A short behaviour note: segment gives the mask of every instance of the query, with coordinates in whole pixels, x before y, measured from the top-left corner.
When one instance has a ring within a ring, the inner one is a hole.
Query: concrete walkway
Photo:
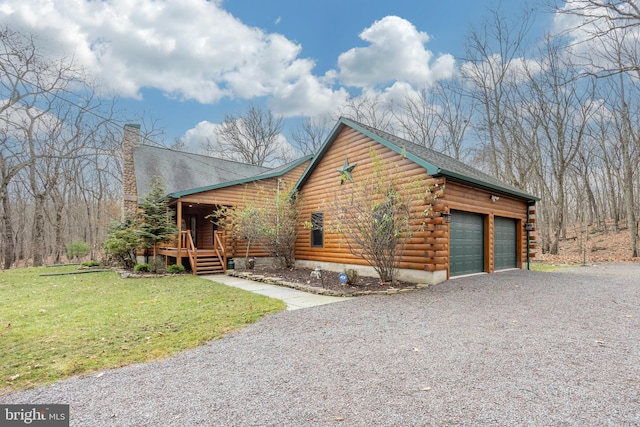
[[[201,277],[220,283],[270,297],[282,300],[287,304],[287,310],[294,310],[353,299],[352,297],[339,297],[320,295],[305,292],[298,290],[285,287],[258,282],[230,276],[223,274],[207,275]]]

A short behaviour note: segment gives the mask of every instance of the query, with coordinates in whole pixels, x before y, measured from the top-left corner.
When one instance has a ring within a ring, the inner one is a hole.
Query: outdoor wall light
[[[529,222],[525,223],[525,231],[527,231],[529,232],[534,230],[534,223],[530,223]]]
[[[490,198],[492,202],[497,202],[499,200],[499,196],[493,195],[491,195]]]
[[[441,217],[443,217],[445,221],[446,224],[451,223],[451,213],[447,212],[441,212]]]

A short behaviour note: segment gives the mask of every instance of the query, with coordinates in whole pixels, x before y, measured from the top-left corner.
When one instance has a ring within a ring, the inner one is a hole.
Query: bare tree
[[[558,242],[566,224],[566,179],[574,161],[581,149],[583,141],[587,138],[587,127],[598,107],[593,102],[595,89],[592,81],[581,81],[577,79],[578,71],[572,63],[566,60],[560,45],[548,37],[539,54],[540,65],[535,69],[540,69],[544,66],[544,72],[527,73],[530,100],[527,105],[528,112],[539,125],[542,156],[547,159],[551,182],[550,191],[546,193],[551,211],[552,240],[550,250],[551,254],[557,254]]]
[[[631,240],[631,257],[639,256],[638,232],[634,184],[637,179],[639,132],[637,124],[638,104],[635,100],[638,96],[637,80],[640,75],[640,39],[637,34],[640,27],[640,6],[636,0],[575,0],[557,10],[558,13],[580,18],[566,32],[576,40],[572,53],[581,60],[586,74],[598,77],[600,86],[604,83],[605,90],[610,94],[606,97],[616,138],[616,142],[603,147],[602,155],[607,164],[613,156],[618,158],[620,169],[607,171],[609,176],[620,174],[622,189],[621,197]],[[613,204],[617,204],[616,196],[612,196]],[[617,151],[610,154],[609,148],[613,148]]]
[[[245,113],[236,115],[227,115],[216,132],[217,141],[208,141],[208,152],[213,152],[222,157],[260,166],[281,163],[291,160],[292,152],[287,148],[287,144],[282,135],[282,118],[274,116],[270,110],[264,110],[252,104]]]
[[[405,138],[431,149],[444,153],[459,160],[465,157],[466,151],[464,145],[466,134],[471,125],[474,105],[474,99],[465,96],[460,80],[441,81],[432,86],[423,88],[417,93],[413,92],[406,96],[403,105],[397,105],[393,112],[395,119],[399,125],[399,130]]]
[[[619,198],[620,190],[616,176],[616,172],[621,169],[618,152],[620,152],[618,147],[619,143],[615,137],[615,132],[610,117],[610,112],[606,106],[602,106],[597,112],[590,126],[591,137],[595,140],[597,147],[595,157],[597,161],[589,166],[599,176],[600,191],[606,198],[600,201],[601,206],[604,208],[609,218],[613,219],[615,233],[619,232],[620,228],[620,208]]]
[[[436,86],[434,95],[440,107],[437,112],[440,121],[441,151],[450,156],[461,161],[465,156],[464,142],[467,132],[471,126],[475,99],[465,97],[460,79],[453,80],[445,81]]]
[[[76,72],[64,61],[56,62],[45,58],[40,52],[34,39],[6,27],[0,33],[0,67],[3,77],[0,81],[0,95],[5,100],[0,107],[0,132],[3,142],[0,152],[0,167],[2,179],[0,183],[0,197],[3,209],[4,255],[4,268],[9,268],[16,257],[11,204],[9,187],[14,179],[25,169],[34,170],[35,154],[27,134],[33,135],[38,129],[35,119],[43,116],[38,112],[49,103],[42,98],[52,98],[66,91],[70,83],[76,76]]]
[[[307,118],[292,131],[292,138],[297,144],[299,150],[305,155],[317,153],[328,136],[331,129],[330,127],[328,118]]]
[[[437,145],[438,139],[441,133],[440,106],[436,104],[435,87],[425,87],[416,94],[411,94],[406,96],[403,105],[397,107],[393,114],[400,125],[400,129],[406,139],[430,149],[437,149]]]
[[[383,102],[377,97],[364,94],[359,97],[352,97],[348,99],[346,104],[340,110],[339,114],[345,117],[383,131],[389,132],[393,130],[394,115],[393,114],[393,106]]]
[[[616,92],[618,101],[615,107],[613,116],[617,139],[619,143],[622,170],[623,196],[625,215],[631,243],[631,257],[639,257],[638,236],[638,226],[636,220],[635,206],[634,181],[639,164],[638,151],[640,140],[640,130],[636,125],[640,115],[640,104],[629,99],[632,95],[628,92],[627,85],[631,85],[622,73],[617,76],[618,83]],[[636,90],[633,94],[636,98],[639,95]]]
[[[15,238],[15,233],[13,225],[13,207],[11,201],[11,190],[10,186],[18,174],[29,164],[30,160],[25,151],[22,143],[13,137],[5,125],[0,133],[1,140],[0,145],[0,199],[2,206],[2,237],[3,268],[8,269],[16,259],[15,248],[16,243]]]
[[[573,167],[577,178],[574,182],[574,186],[576,190],[583,189],[587,205],[585,209],[587,213],[588,224],[596,224],[599,229],[606,229],[606,224],[600,204],[596,199],[596,194],[594,190],[594,184],[596,180],[594,176],[594,167],[597,161],[594,158],[597,147],[591,137],[587,141],[583,142],[583,147],[577,154]]]
[[[566,3],[564,7],[554,8],[558,14],[579,18],[572,27],[565,29],[564,33],[575,39],[571,52],[582,60],[586,73],[600,77],[610,76],[621,73],[632,73],[640,77],[639,39],[637,35],[640,24],[640,6],[637,0],[571,0]]]
[[[509,122],[517,118],[507,112],[515,113],[517,109],[508,107],[509,99],[522,79],[521,58],[523,54],[525,40],[532,23],[531,15],[527,14],[511,22],[494,9],[481,29],[472,31],[467,38],[465,65],[462,70],[464,79],[471,87],[468,96],[475,101],[478,113],[476,117],[478,130],[487,143],[488,154],[493,174],[522,189],[523,185],[514,174],[513,162],[522,150],[509,135]]]
[[[636,0],[571,0],[565,3],[563,7],[554,7],[555,11],[562,15],[574,16],[580,18],[578,26],[589,35],[593,38],[597,38],[607,36],[613,31],[620,29],[626,29],[635,28],[640,25],[640,6]]]
[[[114,168],[116,153],[112,133],[108,130],[113,114],[112,104],[106,105],[94,96],[94,91],[86,76],[67,59],[47,57],[38,46],[38,40],[5,27],[0,33],[0,70],[4,73],[0,83],[0,98],[5,100],[0,106],[0,198],[2,209],[2,244],[3,268],[9,268],[16,259],[32,257],[34,265],[41,265],[47,256],[52,255],[58,261],[65,239],[71,239],[68,217],[74,208],[67,206],[67,193],[84,193],[83,180],[79,178],[79,171],[88,170],[83,164],[87,159],[103,168]],[[31,218],[31,228],[26,228],[26,218]]]

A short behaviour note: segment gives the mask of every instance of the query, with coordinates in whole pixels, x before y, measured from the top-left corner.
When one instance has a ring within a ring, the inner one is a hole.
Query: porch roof
[[[217,185],[233,180],[241,180],[253,176],[269,172],[272,169],[218,158],[172,150],[148,145],[141,145],[133,149],[138,194],[140,198],[151,190],[151,183],[155,175],[159,177],[167,193],[172,194],[206,186]]]
[[[230,186],[240,184],[281,176],[311,159],[313,155],[309,155],[273,169],[269,169],[257,174],[243,178],[213,184],[170,193],[169,197],[176,199],[185,196],[202,192]]]

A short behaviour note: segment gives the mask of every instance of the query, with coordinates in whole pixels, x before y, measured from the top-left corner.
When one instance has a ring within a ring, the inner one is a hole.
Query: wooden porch
[[[226,235],[224,231],[214,231],[214,244],[212,248],[204,248],[200,249],[195,246],[190,230],[180,231],[176,242],[158,248],[158,254],[168,257],[172,257],[176,259],[176,263],[182,264],[183,258],[187,258],[193,274],[197,275],[225,273],[227,268],[226,243]]]

